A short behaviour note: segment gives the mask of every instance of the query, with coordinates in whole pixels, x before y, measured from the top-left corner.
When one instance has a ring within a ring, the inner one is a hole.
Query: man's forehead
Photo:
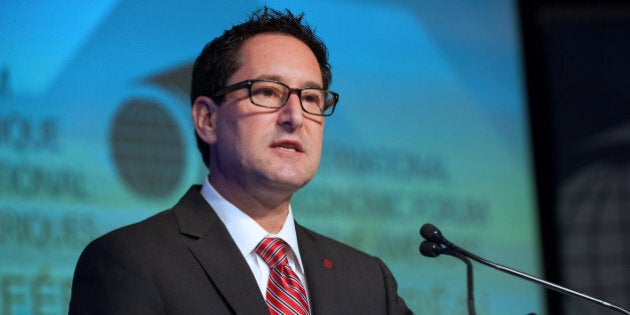
[[[230,80],[235,82],[241,79],[265,79],[288,83],[284,82],[298,73],[295,71],[290,71],[282,73],[276,72],[277,68],[281,66],[287,67],[293,59],[300,64],[291,69],[301,69],[308,68],[312,69],[313,74],[301,80],[300,87],[316,87],[321,88],[323,84],[323,80],[320,66],[314,53],[304,42],[292,35],[278,32],[270,32],[255,35],[245,41],[239,50],[238,63],[237,69]],[[235,79],[233,77],[242,71],[253,72],[253,76]],[[310,67],[305,67],[304,60],[309,60]],[[284,46],[295,46],[289,48]],[[286,51],[290,51],[289,55]]]

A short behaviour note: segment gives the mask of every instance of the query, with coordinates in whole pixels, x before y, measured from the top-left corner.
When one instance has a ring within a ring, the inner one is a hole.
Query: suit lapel
[[[267,312],[265,302],[250,269],[227,230],[214,211],[201,196],[199,186],[193,186],[174,208],[175,213],[179,223],[181,233],[190,236],[198,238],[189,248],[216,287],[237,314],[263,314]]]
[[[337,300],[339,296],[343,296],[336,284],[335,280],[338,276],[334,266],[334,261],[324,248],[318,244],[317,239],[310,234],[301,226],[296,223],[296,231],[303,265],[305,270],[312,311],[313,314],[335,314],[339,311],[335,306],[341,302]]]

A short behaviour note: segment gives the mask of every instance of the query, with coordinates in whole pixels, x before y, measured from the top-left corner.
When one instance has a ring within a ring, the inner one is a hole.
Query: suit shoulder
[[[127,240],[134,239],[151,242],[152,239],[159,239],[167,236],[172,236],[172,232],[179,234],[179,225],[181,219],[192,218],[193,221],[207,221],[206,212],[211,210],[199,193],[200,185],[193,185],[180,199],[175,205],[170,208],[154,214],[138,222],[126,225],[111,231],[101,236],[96,240],[113,240],[122,238]],[[198,212],[192,215],[188,213],[181,214],[187,211]]]
[[[95,251],[104,254],[108,252],[124,252],[126,248],[131,251],[136,250],[141,245],[145,247],[151,244],[160,242],[160,238],[170,230],[177,230],[177,225],[172,210],[165,210],[145,219],[141,221],[120,227],[110,231],[98,237],[90,242],[83,251],[86,252]]]
[[[126,239],[133,238],[144,238],[152,236],[152,234],[160,233],[161,230],[168,228],[171,226],[176,226],[176,220],[172,209],[168,209],[160,212],[138,222],[129,224],[115,229],[107,233],[100,237],[106,239],[114,239],[122,237]]]

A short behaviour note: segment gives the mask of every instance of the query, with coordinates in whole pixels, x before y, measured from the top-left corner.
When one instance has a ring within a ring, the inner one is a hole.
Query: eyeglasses
[[[215,93],[212,98],[220,97],[232,92],[246,87],[248,89],[250,101],[255,105],[268,108],[280,108],[284,106],[292,92],[298,96],[303,111],[307,113],[319,116],[328,116],[332,115],[339,98],[338,94],[328,90],[317,88],[303,88],[305,89],[292,88],[280,82],[269,80],[258,79],[256,80],[247,80],[224,87]]]

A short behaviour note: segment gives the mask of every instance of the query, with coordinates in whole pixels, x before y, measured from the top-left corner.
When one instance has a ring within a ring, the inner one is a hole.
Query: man
[[[74,276],[70,309],[71,314],[403,314],[411,313],[397,294],[395,280],[382,261],[302,227],[294,221],[290,204],[291,196],[314,177],[320,161],[325,116],[332,114],[339,96],[328,89],[331,79],[326,47],[302,21],[302,17],[265,8],[252,14],[249,21],[234,27],[207,45],[195,62],[191,94],[193,119],[199,147],[210,173],[202,186],[193,186],[175,206],[144,221],[109,233],[88,245],[78,262]]]

